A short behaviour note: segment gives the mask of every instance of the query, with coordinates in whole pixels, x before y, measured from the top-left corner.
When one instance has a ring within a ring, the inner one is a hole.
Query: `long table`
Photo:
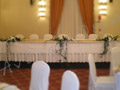
[[[47,62],[65,62],[64,58],[62,57],[55,51],[59,49],[59,46],[56,41],[20,41],[22,42],[18,42],[10,43],[9,48],[9,53],[7,52],[6,43],[7,42],[0,42],[0,61],[6,61],[4,60],[13,61],[23,62],[38,61],[42,61],[40,60]],[[109,51],[107,54],[102,57],[100,57],[100,53],[102,53],[104,49],[104,42],[102,41],[92,41],[87,40],[83,41],[82,40],[80,41],[69,41],[66,47],[67,47],[67,62],[88,62],[88,54],[91,53],[92,53],[94,57],[96,62],[110,62],[111,58],[110,48],[111,50],[111,48],[116,46],[120,46],[120,41],[112,41],[110,42]]]

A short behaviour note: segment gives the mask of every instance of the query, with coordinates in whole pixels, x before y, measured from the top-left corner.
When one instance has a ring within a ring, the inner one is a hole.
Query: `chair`
[[[51,40],[53,38],[52,34],[45,34],[43,38],[45,40]]]
[[[85,35],[83,34],[77,34],[76,37],[77,40],[85,39]]]
[[[18,86],[12,85],[8,85],[10,84],[0,82],[0,90],[20,90],[20,89],[16,87]]]
[[[70,37],[66,34],[59,34],[58,36],[59,38],[63,38],[63,36],[68,38]]]
[[[113,35],[109,33],[105,33],[103,36],[103,37],[112,36],[113,36]]]
[[[46,62],[41,61],[37,61],[33,63],[32,67],[31,76],[30,89],[28,90],[48,90],[49,80],[50,69],[48,65],[49,64],[44,63]]]
[[[79,87],[79,82],[78,78],[75,73],[69,70],[65,71],[62,77],[62,81],[61,90],[79,90],[80,86]]]
[[[36,34],[31,34],[29,37],[29,39],[34,40],[38,40],[39,38],[40,37]]]
[[[89,77],[89,89],[87,90],[116,90],[115,86],[115,82],[114,77],[106,76],[98,76],[100,77],[96,76],[96,69],[94,59],[92,54],[90,54],[88,55],[89,69],[90,70]]]
[[[22,34],[19,34],[15,35],[15,36],[21,39],[24,39],[24,35]]]
[[[120,72],[116,74],[115,77],[116,89],[116,90],[120,90]]]
[[[111,50],[111,62],[110,71],[110,75],[114,75],[116,71],[120,65],[120,47],[113,47]]]
[[[98,35],[96,34],[90,34],[89,37],[90,40],[96,40],[98,37]]]

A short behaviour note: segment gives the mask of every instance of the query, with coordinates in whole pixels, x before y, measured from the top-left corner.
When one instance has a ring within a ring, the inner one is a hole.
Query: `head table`
[[[25,62],[36,61],[40,61],[42,60],[46,62],[66,62],[64,61],[71,62],[88,62],[88,55],[89,53],[93,54],[94,57],[96,62],[110,62],[111,57],[111,53],[109,52],[107,54],[102,57],[100,57],[100,53],[102,53],[104,49],[104,42],[102,41],[86,40],[70,41],[68,42],[66,48],[67,46],[67,60],[66,60],[57,53],[56,52],[59,48],[59,46],[56,41],[49,41],[33,40],[35,41],[30,40],[26,40],[24,41],[16,42],[12,43],[12,41],[9,45],[9,53],[7,53],[8,51],[7,52],[6,42],[0,42],[0,61],[6,61],[4,60],[12,61]],[[111,48],[116,46],[120,46],[120,41],[111,41],[110,43],[109,50],[110,51]]]

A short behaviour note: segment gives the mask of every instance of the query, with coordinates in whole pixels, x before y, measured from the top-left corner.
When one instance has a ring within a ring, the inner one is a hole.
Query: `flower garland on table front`
[[[7,38],[0,38],[0,41],[6,41],[7,42],[6,45],[6,50],[7,58],[7,62],[9,60],[10,48],[10,42],[12,42],[21,41],[22,39],[18,37],[15,36],[11,36]]]
[[[0,41],[6,41],[8,43],[12,42],[21,41],[22,39],[15,36],[11,36],[7,38],[0,38]]]
[[[62,58],[63,56],[63,58],[66,62],[67,58],[67,45],[68,41],[72,41],[72,39],[70,39],[67,37],[65,36],[61,36],[63,37],[56,37],[53,39],[51,40],[57,41],[56,45],[57,43],[59,45],[59,49],[55,51],[57,52],[56,53],[60,55]],[[64,45],[66,45],[66,48],[64,48]],[[61,61],[61,60],[60,59],[60,61]]]
[[[101,53],[99,54],[102,56],[106,54],[107,54],[109,45],[109,41],[117,41],[118,39],[119,37],[120,39],[120,36],[118,35],[113,37],[110,35],[107,36],[103,38],[99,38],[95,40],[100,41],[104,41],[104,51]]]

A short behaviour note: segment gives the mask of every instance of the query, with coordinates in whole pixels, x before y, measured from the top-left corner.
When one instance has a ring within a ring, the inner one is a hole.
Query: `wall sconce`
[[[99,0],[99,4],[106,4],[107,2],[107,0]]]
[[[100,15],[107,15],[107,0],[99,0],[99,11],[100,9],[99,14]]]
[[[39,11],[38,16],[43,17],[47,16],[46,15],[46,4],[45,0],[40,0],[38,3],[39,8],[38,9],[38,13]]]
[[[98,13],[101,15],[107,15],[107,11],[103,10]]]
[[[105,5],[100,5],[99,8],[101,10],[106,10],[107,8],[107,6]]]

